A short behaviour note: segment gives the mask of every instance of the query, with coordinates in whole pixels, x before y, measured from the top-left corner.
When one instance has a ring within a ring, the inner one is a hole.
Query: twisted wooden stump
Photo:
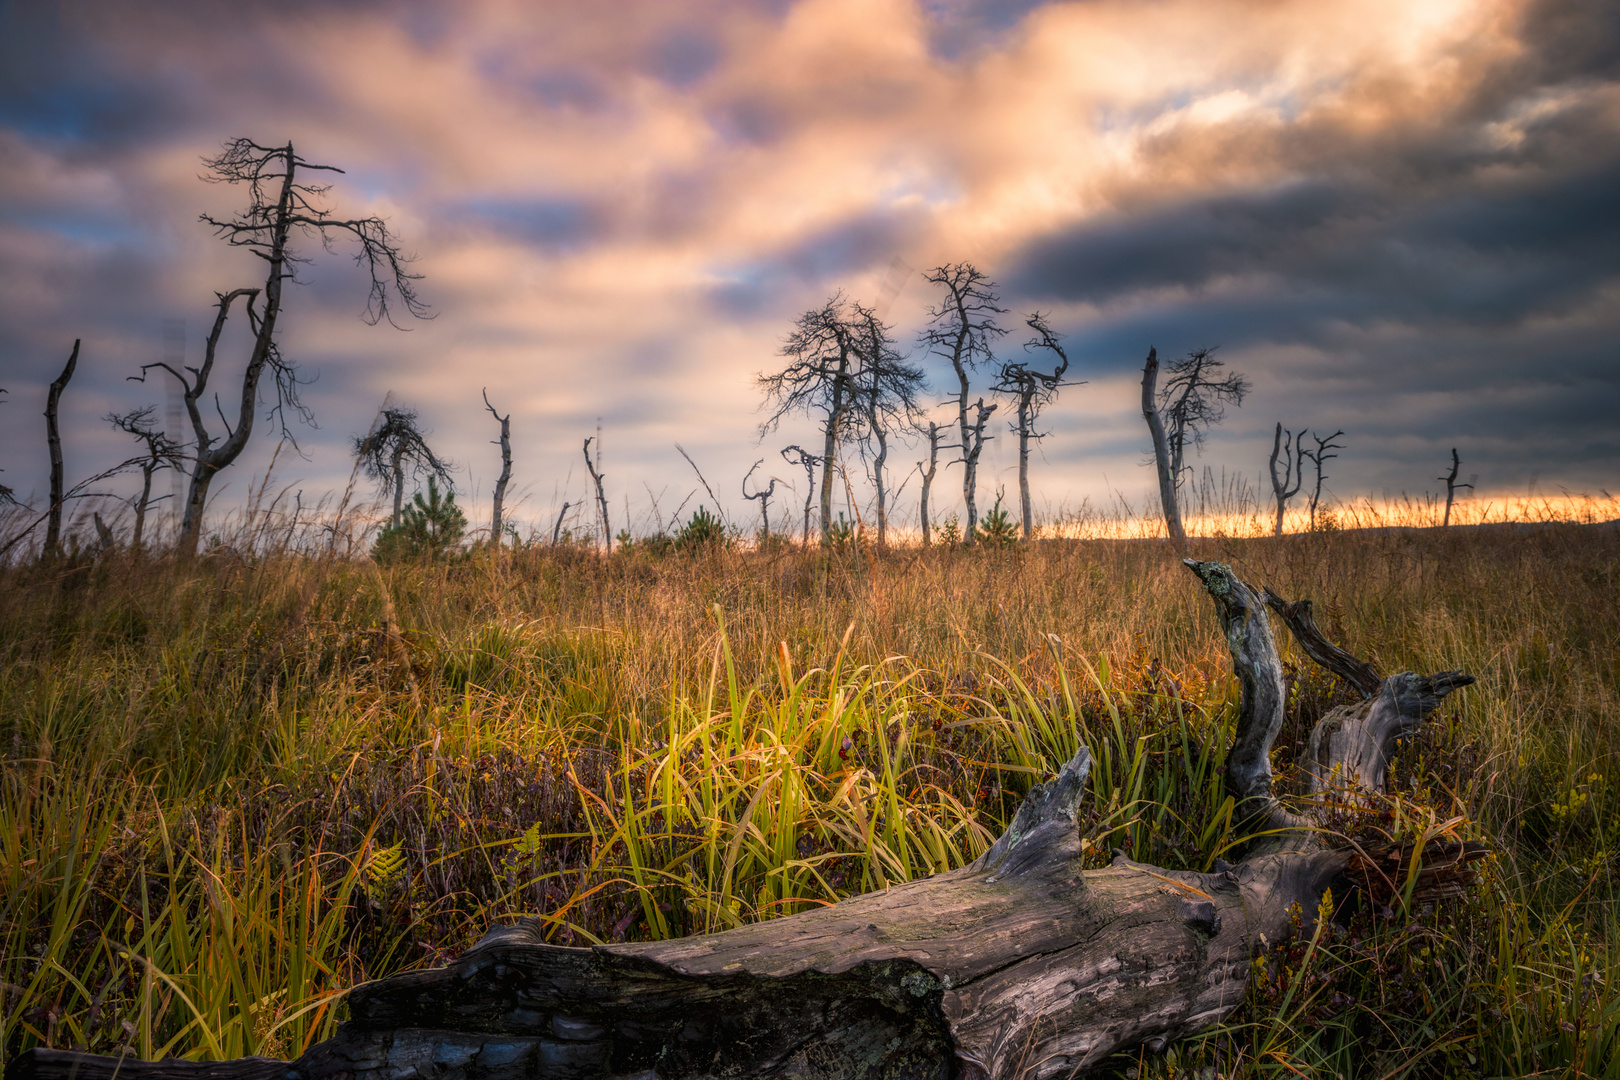
[[[1265,609],[1273,606],[1312,657],[1362,690],[1364,700],[1326,715],[1311,737],[1311,791],[1321,797],[1343,787],[1381,791],[1392,741],[1415,730],[1448,693],[1475,680],[1458,672],[1385,677],[1321,638],[1306,602],[1290,605],[1237,579],[1225,564],[1188,561],[1215,604],[1242,688],[1242,704],[1224,782],[1250,828],[1263,833],[1237,865],[1208,874],[1164,871],[1119,857],[1106,869],[1083,871],[1075,816],[1092,760],[1083,748],[1051,782],[1035,789],[993,847],[967,867],[804,913],[701,937],[580,949],[545,944],[536,921],[497,928],[449,967],[413,972],[358,987],[349,997],[351,1020],[296,1061],[138,1062],[60,1051],[30,1050],[11,1064],[5,1080],[150,1080],[158,1077],[197,1080],[514,1080],[537,1077],[687,1080],[700,1077],[945,1078],[1059,1077],[1085,1070],[1120,1049],[1144,1042],[1154,1047],[1214,1025],[1243,1000],[1252,956],[1262,940],[1276,944],[1293,932],[1289,909],[1298,903],[1310,925],[1324,890],[1337,880],[1386,896],[1391,850],[1329,849],[1312,819],[1284,811],[1271,792],[1270,746],[1284,719],[1284,679]],[[1459,889],[1465,864],[1484,853],[1476,845],[1429,846],[1419,889],[1436,894]]]

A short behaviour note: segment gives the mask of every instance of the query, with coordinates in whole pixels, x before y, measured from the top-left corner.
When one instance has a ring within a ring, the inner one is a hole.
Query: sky
[[[43,399],[77,337],[82,358],[62,405],[68,483],[119,462],[135,445],[100,417],[173,398],[160,376],[128,382],[182,324],[187,362],[197,364],[216,293],[263,284],[258,260],[219,241],[197,215],[238,209],[245,193],[203,180],[203,159],[241,135],[341,168],[326,199],[339,217],[382,216],[402,240],[433,318],[372,326],[363,320],[368,282],[348,247],[307,244],[282,316],[281,350],[303,373],[314,426],[293,422],[294,449],[261,410],[248,451],[215,484],[217,514],[244,505],[276,454],[270,489],[311,503],[350,484],[352,443],[385,402],[417,409],[477,525],[501,463],[483,393],[511,418],[515,471],[507,501],[528,528],[587,495],[581,442],[599,431],[614,526],[646,531],[709,500],[674,447],[684,446],[739,523],[756,520],[737,489],[751,464],[779,478],[778,524],[804,478],[778,452],[816,437],[808,418],[762,436],[758,374],[776,369],[792,321],[836,292],[885,309],[908,348],[939,298],[927,270],[970,261],[996,281],[1007,312],[998,357],[1021,360],[1025,314],[1044,312],[1074,360],[1030,470],[1038,513],[1146,495],[1153,483],[1139,381],[1149,346],[1167,360],[1206,345],[1254,386],[1193,461],[1261,482],[1276,425],[1345,434],[1326,487],[1336,499],[1439,491],[1454,446],[1479,495],[1617,491],[1620,445],[1620,11],[1611,0],[551,0],[294,0],[246,6],[202,0],[0,0],[0,399],[0,482],[39,502],[47,487]],[[1016,445],[1000,408],[980,473],[981,504],[1016,489]],[[222,342],[217,379],[240,378],[244,339],[234,323]],[[950,370],[917,350],[943,423]],[[926,453],[915,441],[890,452],[899,477]],[[958,466],[936,486],[936,502],[960,504]],[[916,475],[896,501],[915,518]]]

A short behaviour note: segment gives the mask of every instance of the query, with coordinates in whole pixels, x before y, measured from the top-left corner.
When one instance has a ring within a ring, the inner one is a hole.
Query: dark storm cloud
[[[749,264],[720,271],[724,282],[710,290],[713,304],[723,313],[736,317],[751,316],[777,308],[787,297],[799,295],[807,284],[841,280],[893,257],[894,253],[912,246],[926,223],[920,211],[907,214],[874,211],[859,214],[820,230],[793,245],[772,252]]]
[[[1295,183],[1274,191],[1207,198],[1078,228],[1038,241],[1016,258],[1007,279],[1013,291],[1040,298],[1106,303],[1131,294],[1170,287],[1196,294],[1226,279],[1259,276],[1298,296],[1289,336],[1313,336],[1340,319],[1507,323],[1580,305],[1620,272],[1620,165],[1620,157],[1503,191],[1464,190],[1406,203],[1397,189],[1374,190],[1324,178]]]
[[[1031,11],[1044,5],[1045,0],[924,0],[923,7],[930,19],[930,47],[938,55],[948,59],[954,59],[994,45],[1002,35],[1015,26]]]

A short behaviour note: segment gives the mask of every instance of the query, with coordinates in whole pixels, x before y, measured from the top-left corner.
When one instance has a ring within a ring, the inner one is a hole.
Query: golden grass
[[[1025,789],[1085,741],[1099,758],[1086,828],[1100,854],[1115,845],[1163,866],[1205,865],[1231,837],[1218,775],[1236,692],[1208,600],[1162,545],[1137,540],[1051,540],[999,549],[818,552],[728,547],[661,556],[545,547],[394,567],[307,554],[213,555],[188,565],[127,555],[0,571],[0,886],[0,1046],[6,1056],[38,1044],[198,1056],[295,1052],[332,1029],[346,986],[463,949],[488,922],[519,912],[545,916],[562,942],[686,933],[772,916],[971,859],[998,830]],[[1219,1065],[1223,1074],[1619,1070],[1614,765],[1620,739],[1620,534],[1612,527],[1554,524],[1217,537],[1199,547],[1290,598],[1311,597],[1329,634],[1385,671],[1461,667],[1479,676],[1401,759],[1402,810],[1432,824],[1459,812],[1503,853],[1478,896],[1443,910],[1364,916],[1296,956],[1267,957],[1247,1012],[1148,1071]],[[1298,669],[1277,761],[1284,771],[1310,723],[1345,692],[1288,651]],[[1387,1020],[1409,993],[1425,1003],[1411,1024]]]

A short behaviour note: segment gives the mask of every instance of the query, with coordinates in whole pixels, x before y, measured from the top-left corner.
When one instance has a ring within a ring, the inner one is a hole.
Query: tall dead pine
[[[49,384],[45,415],[50,466],[50,501],[43,552],[44,558],[54,558],[61,555],[61,524],[64,499],[63,459],[58,419],[59,404],[62,394],[75,371],[80,351],[81,339],[76,339],[66,365],[61,374]]]
[[[486,387],[483,391],[483,399],[487,409],[500,425],[500,436],[498,442],[501,449],[502,461],[502,469],[494,489],[491,532],[490,539],[492,546],[500,546],[503,534],[503,501],[512,470],[512,460],[510,436],[510,413],[502,417],[489,401]]]
[[[926,280],[945,289],[945,298],[928,312],[931,324],[923,330],[919,342],[933,354],[949,361],[958,383],[956,401],[963,475],[963,494],[967,519],[962,543],[974,544],[977,519],[977,468],[984,444],[986,421],[996,405],[986,405],[982,397],[972,404],[970,374],[981,365],[993,361],[993,341],[1006,333],[995,318],[1006,310],[999,307],[995,283],[970,263],[940,265],[926,275]],[[976,410],[975,420],[969,420],[970,406]]]
[[[603,485],[605,475],[599,471],[601,453],[600,428],[596,437],[587,437],[584,442],[584,456],[588,471],[595,485],[603,533],[604,551],[611,554],[612,533],[610,527],[608,506]],[[597,452],[594,461],[591,452],[591,441],[597,441]]]
[[[1472,483],[1457,483],[1457,479],[1460,469],[1460,460],[1458,451],[1455,447],[1451,449],[1452,463],[1449,473],[1437,478],[1446,483],[1447,493],[1442,527],[1448,527],[1457,488],[1474,488]]]
[[[1286,431],[1278,421],[1274,435],[1274,445],[1269,460],[1270,474],[1276,506],[1274,535],[1282,535],[1287,501],[1298,493],[1302,484],[1304,453],[1302,443],[1306,431],[1302,429],[1297,433]],[[1278,470],[1279,461],[1283,464],[1280,476]]]
[[[1188,548],[1187,538],[1182,524],[1176,480],[1172,471],[1169,448],[1164,426],[1158,407],[1156,387],[1159,369],[1156,348],[1150,348],[1143,370],[1142,391],[1142,410],[1150,431],[1152,441],[1163,515],[1170,540],[1178,554],[1185,555]]]
[[[1019,437],[1019,484],[1023,540],[1032,540],[1035,534],[1029,478],[1030,444],[1045,437],[1045,433],[1036,430],[1036,422],[1043,407],[1053,399],[1069,366],[1069,359],[1058,334],[1049,327],[1041,313],[1036,312],[1026,317],[1026,323],[1036,335],[1024,345],[1026,351],[1043,349],[1057,357],[1052,372],[1044,372],[1025,362],[1005,362],[1001,367],[995,391],[1012,396],[1016,404],[1016,419],[1010,426]]]

